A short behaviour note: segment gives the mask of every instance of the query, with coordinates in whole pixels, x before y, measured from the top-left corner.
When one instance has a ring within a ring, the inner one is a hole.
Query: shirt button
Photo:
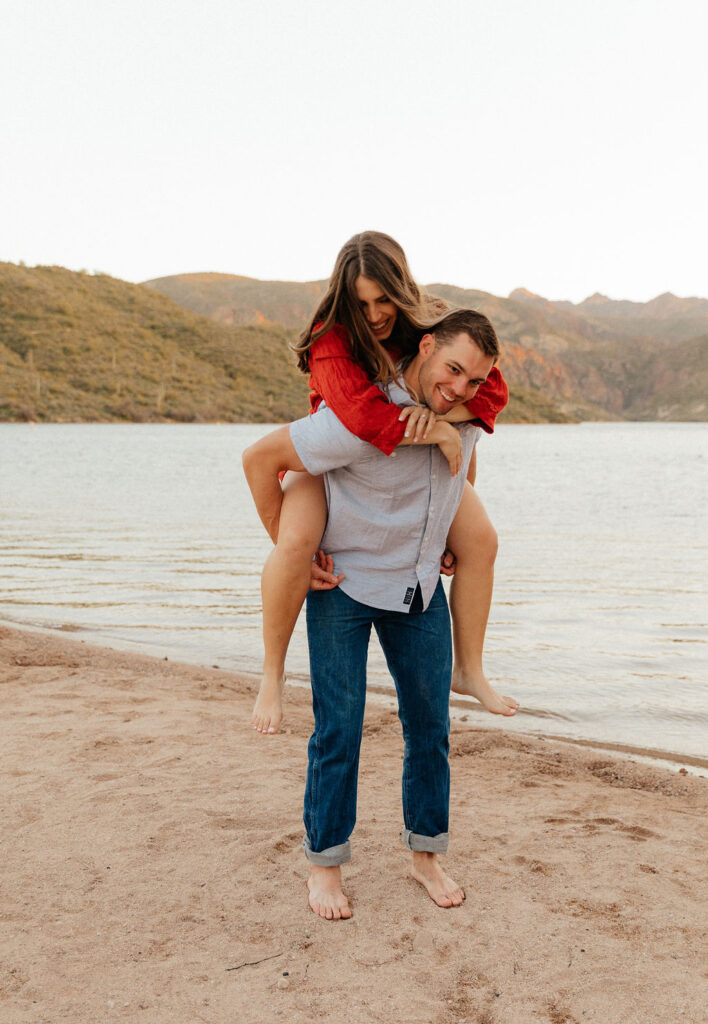
[[[436,474],[432,474],[432,479],[435,480],[436,478]]]
[[[396,456],[396,452],[392,452],[391,454],[391,458],[395,458]]]

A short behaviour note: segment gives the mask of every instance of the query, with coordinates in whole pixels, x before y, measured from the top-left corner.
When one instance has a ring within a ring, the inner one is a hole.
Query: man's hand
[[[334,565],[332,556],[326,554],[320,549],[316,553],[311,565],[311,575],[309,589],[315,591],[321,591],[334,589],[345,578],[343,574],[336,575],[333,573]]]
[[[407,420],[404,436],[407,438],[412,436],[414,442],[425,441],[438,418],[436,413],[424,406],[416,405],[404,407],[399,416],[399,421]]]
[[[441,574],[448,576],[454,575],[456,571],[456,557],[452,551],[448,548],[446,548],[441,557],[441,566],[440,570]]]

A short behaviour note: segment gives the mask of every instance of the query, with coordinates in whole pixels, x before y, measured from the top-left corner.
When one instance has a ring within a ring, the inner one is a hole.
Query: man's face
[[[455,406],[466,402],[473,398],[479,387],[486,379],[494,364],[493,357],[486,354],[462,331],[452,341],[437,348],[432,335],[426,335],[421,342],[420,354],[423,361],[419,371],[418,387],[424,402],[436,413],[442,415]]]

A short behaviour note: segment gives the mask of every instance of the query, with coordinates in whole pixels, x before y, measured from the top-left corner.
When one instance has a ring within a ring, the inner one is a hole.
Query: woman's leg
[[[278,731],[282,716],[282,692],[285,680],[285,659],[290,639],[309,586],[312,559],[318,548],[325,527],[327,510],[322,478],[299,472],[287,472],[283,482],[284,492],[276,545],[266,561],[262,575],[263,634],[265,653],[262,679],[251,721],[252,728],[261,733],[272,734]]]
[[[456,693],[472,695],[490,712],[509,716],[515,714],[520,704],[512,698],[501,696],[486,679],[482,664],[483,648],[492,595],[497,542],[496,532],[474,488],[467,482],[461,503],[448,535],[448,546],[456,557],[456,571],[452,582],[450,606],[452,616],[455,660],[451,688]]]

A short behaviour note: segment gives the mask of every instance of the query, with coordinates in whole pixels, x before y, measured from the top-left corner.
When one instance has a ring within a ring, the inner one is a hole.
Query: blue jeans
[[[449,699],[452,664],[450,621],[445,595],[440,582],[426,611],[406,613],[376,609],[355,601],[339,589],[307,593],[307,622],[315,728],[309,742],[307,779],[304,805],[305,851],[309,861],[324,866],[343,864],[351,858],[349,838],[356,822],[357,778],[366,694],[366,664],[371,625],[375,627],[396,688],[405,745],[402,784],[404,842],[410,849],[442,853],[447,850],[449,798]]]

